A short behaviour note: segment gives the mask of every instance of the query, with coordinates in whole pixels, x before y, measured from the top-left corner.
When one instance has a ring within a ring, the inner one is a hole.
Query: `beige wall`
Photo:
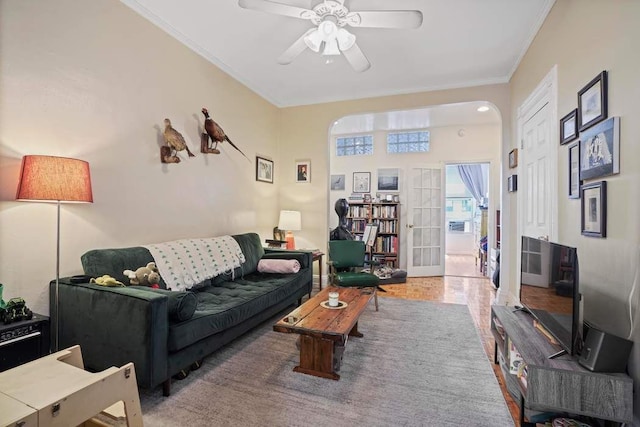
[[[255,155],[277,158],[278,109],[261,98],[119,2],[112,0],[1,0],[0,9],[0,279],[5,286],[4,299],[21,295],[35,312],[48,313],[48,282],[55,277],[56,210],[54,204],[14,202],[21,157],[27,153],[75,157],[90,161],[95,202],[91,205],[63,205],[61,215],[61,276],[81,273],[80,255],[90,248],[134,245],[195,236],[209,236],[257,230],[266,238],[277,219],[277,184],[255,182]],[[200,110],[205,105],[234,142],[249,156],[249,162],[225,142],[219,155],[202,155],[199,148],[202,117]],[[163,120],[167,116],[183,135],[196,156],[179,164],[161,165],[159,158]]]
[[[635,343],[630,365],[637,385],[640,378],[640,353],[637,311],[639,290],[635,288],[640,278],[640,148],[638,141],[640,133],[640,81],[637,74],[640,66],[637,44],[640,39],[640,2],[633,0],[600,1],[558,0],[510,82],[512,111],[511,117],[515,117],[517,108],[554,65],[558,65],[558,113],[561,118],[577,106],[577,92],[603,69],[608,71],[609,89],[608,93],[609,117],[621,116],[621,159],[620,174],[603,178],[607,183],[607,238],[603,239],[585,237],[580,235],[580,200],[571,200],[566,197],[568,151],[566,146],[558,146],[559,187],[557,196],[559,211],[559,241],[577,247],[580,264],[580,284],[584,297],[584,317],[609,332],[626,338],[630,332],[629,307],[631,303],[635,326],[633,336]],[[636,387],[635,414],[640,412],[640,401]],[[512,127],[515,136],[515,123]]]
[[[297,240],[316,247],[325,248],[329,230],[327,215],[335,201],[329,191],[330,135],[330,128],[337,119],[345,116],[364,113],[394,111],[472,101],[487,101],[493,104],[501,115],[503,122],[502,131],[496,144],[497,150],[509,136],[510,110],[507,85],[489,85],[485,86],[410,94],[287,108],[281,109],[280,142],[280,165],[291,172],[283,177],[279,196],[282,209],[295,207],[302,211],[303,221],[303,230],[297,233]],[[310,184],[295,184],[293,170],[295,159],[308,158],[312,159],[312,180]],[[451,161],[458,160],[452,156]],[[502,200],[499,205],[504,206]]]

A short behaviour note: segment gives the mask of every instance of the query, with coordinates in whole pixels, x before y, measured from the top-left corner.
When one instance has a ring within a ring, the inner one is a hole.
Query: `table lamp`
[[[60,204],[73,202],[80,203],[93,203],[89,165],[86,161],[69,158],[37,155],[28,155],[23,157],[21,170],[16,199],[20,201],[57,202],[57,225],[55,303],[53,320],[54,328],[54,350],[59,350],[58,292],[60,271]]]
[[[278,228],[286,231],[286,235],[285,239],[286,243],[286,247],[289,251],[295,249],[295,244],[294,237],[292,231],[296,231],[301,230],[301,213],[298,211],[281,210],[279,218]]]

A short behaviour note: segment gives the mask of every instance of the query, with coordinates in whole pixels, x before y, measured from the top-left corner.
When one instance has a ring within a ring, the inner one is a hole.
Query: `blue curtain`
[[[461,179],[469,191],[476,200],[479,206],[486,206],[488,201],[488,164],[464,164],[457,166]]]

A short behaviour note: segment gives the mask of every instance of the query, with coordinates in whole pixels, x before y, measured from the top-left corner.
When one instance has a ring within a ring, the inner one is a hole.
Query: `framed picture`
[[[606,180],[594,183],[586,184],[581,187],[581,196],[582,200],[581,209],[581,231],[582,235],[602,238],[606,237]]]
[[[400,197],[397,193],[396,195],[393,195],[393,202],[395,203],[399,203],[400,201]]]
[[[371,176],[371,172],[353,172],[353,193],[370,193]]]
[[[578,109],[574,109],[560,120],[560,144],[563,145],[577,138],[578,134],[577,113]]]
[[[516,192],[517,190],[517,175],[514,174],[514,175],[509,176],[507,179],[507,186],[508,192]]]
[[[513,168],[517,167],[518,163],[518,150],[517,148],[512,150],[509,153],[509,168]]]
[[[612,117],[582,133],[580,140],[580,180],[592,179],[619,173],[620,141],[620,117]]]
[[[263,182],[273,183],[274,170],[274,165],[273,161],[262,157],[256,156],[256,180]]]
[[[304,160],[302,161],[296,161],[296,182],[301,183],[310,183],[310,160]]]
[[[578,93],[578,120],[579,130],[582,131],[607,118],[607,72],[603,71],[592,80],[583,88]]]
[[[366,203],[370,203],[371,201],[371,194],[369,193],[365,193],[363,197],[363,201]]]
[[[399,169],[395,168],[393,169],[378,169],[377,173],[377,177],[378,181],[377,186],[378,191],[399,191]]]
[[[330,189],[333,191],[344,191],[345,189],[345,175],[343,174],[337,174],[335,175],[331,175],[330,182]]]
[[[569,198],[580,198],[580,186],[581,182],[579,178],[580,168],[580,144],[581,143],[577,142],[569,147],[568,158],[569,167],[568,194]]]

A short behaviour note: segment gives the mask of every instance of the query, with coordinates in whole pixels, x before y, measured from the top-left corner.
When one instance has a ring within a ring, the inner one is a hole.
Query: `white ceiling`
[[[240,8],[236,0],[120,0],[276,106],[283,107],[450,88],[507,82],[530,44],[555,0],[344,0],[349,10],[415,9],[423,12],[424,20],[420,29],[407,30],[368,28],[350,28],[358,43],[373,66],[363,73],[355,72],[341,55],[328,64],[321,54],[306,50],[289,65],[280,65],[275,61],[290,45],[313,25],[308,21]],[[308,8],[320,2],[316,0],[278,0],[282,3]]]

